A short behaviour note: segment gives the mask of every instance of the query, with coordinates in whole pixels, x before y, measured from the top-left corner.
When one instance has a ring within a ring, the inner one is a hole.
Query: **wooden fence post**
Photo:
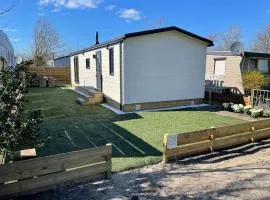
[[[107,151],[107,155],[105,159],[106,159],[106,162],[110,163],[111,167],[110,168],[105,174],[106,178],[109,178],[111,175],[112,164],[111,160],[112,150],[112,144],[108,143],[109,144],[106,144]]]
[[[163,138],[163,147],[164,151],[162,152],[164,152],[162,158],[163,156],[163,162],[164,164],[168,163],[168,158],[166,154],[167,152],[167,143],[168,139],[166,138],[168,138],[168,134],[165,134]]]

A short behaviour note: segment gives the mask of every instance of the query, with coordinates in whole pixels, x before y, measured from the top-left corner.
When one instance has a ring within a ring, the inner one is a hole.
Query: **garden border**
[[[247,143],[266,138],[270,138],[270,119],[249,122],[233,125],[223,127],[213,128],[203,130],[188,132],[177,134],[168,134],[164,135],[163,142],[164,151],[163,156],[163,162],[166,163],[170,160],[175,158],[184,157],[191,155],[202,153],[211,152],[217,149],[221,149],[238,145]]]

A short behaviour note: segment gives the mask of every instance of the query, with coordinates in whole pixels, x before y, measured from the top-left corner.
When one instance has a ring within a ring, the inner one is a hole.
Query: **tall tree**
[[[270,22],[264,26],[260,32],[258,32],[254,41],[253,42],[252,51],[264,53],[270,53]]]
[[[59,35],[48,22],[42,19],[41,19],[39,20],[38,20],[34,29],[33,60],[34,64],[38,67],[45,66],[47,65],[49,60],[52,59],[53,55],[54,52],[61,47],[60,37]]]
[[[228,31],[220,35],[220,44],[219,49],[222,50],[230,50],[233,43],[234,43],[241,40],[242,36],[241,29],[240,29],[236,27],[230,27]]]

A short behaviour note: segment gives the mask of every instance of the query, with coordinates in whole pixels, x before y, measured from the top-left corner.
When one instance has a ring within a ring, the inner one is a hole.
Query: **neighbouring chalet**
[[[233,55],[231,51],[209,51],[207,56],[206,73],[206,80],[212,80],[216,81],[221,82],[224,88],[234,88],[239,93],[244,94],[244,90],[242,82],[242,75],[244,71],[249,70],[257,70],[269,76],[270,74],[270,54],[263,53],[249,52],[245,52],[241,55]]]
[[[4,69],[6,67],[11,67],[16,65],[14,50],[14,49],[7,35],[1,30],[0,31],[0,71]]]
[[[175,107],[202,103],[204,96],[207,47],[213,46],[213,42],[195,34],[173,26],[169,27],[125,34],[122,36],[99,44],[98,33],[96,39],[96,44],[88,48],[75,52],[70,55],[71,67],[71,79],[73,87],[82,88],[93,88],[104,93],[104,102],[120,110],[129,111]]]

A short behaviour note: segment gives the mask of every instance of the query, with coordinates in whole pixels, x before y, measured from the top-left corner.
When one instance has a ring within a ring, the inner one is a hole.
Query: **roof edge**
[[[208,47],[213,46],[215,46],[214,45],[213,41],[190,32],[175,26],[169,26],[171,27],[167,27],[156,29],[154,29],[142,31],[130,33],[125,34],[124,38],[129,38],[134,37],[146,35],[158,33],[170,31],[174,31],[173,30],[184,34],[194,38],[202,41],[208,43]]]

